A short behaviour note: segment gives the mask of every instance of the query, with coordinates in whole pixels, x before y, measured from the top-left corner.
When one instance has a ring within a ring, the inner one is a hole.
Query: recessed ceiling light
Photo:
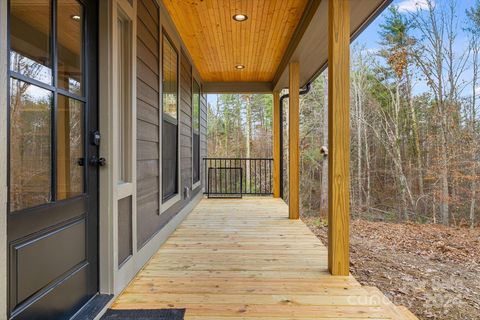
[[[244,14],[235,14],[233,17],[234,20],[240,22],[244,21],[248,19],[248,16]]]
[[[236,65],[235,68],[239,70],[245,69],[245,66],[240,64],[238,65]]]
[[[71,18],[72,20],[79,21],[81,20],[81,17],[78,15],[72,15]]]

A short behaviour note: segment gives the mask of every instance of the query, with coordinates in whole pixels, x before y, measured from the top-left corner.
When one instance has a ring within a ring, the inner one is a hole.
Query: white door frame
[[[99,228],[99,254],[100,274],[99,289],[101,293],[112,294],[118,294],[133,276],[136,273],[129,272],[129,259],[119,269],[118,256],[118,200],[131,196],[131,214],[132,256],[137,252],[136,199],[136,1],[120,0],[100,1],[99,52],[99,113],[99,120],[101,137],[100,156],[107,158],[107,165],[100,169]],[[129,133],[129,143],[128,158],[124,159],[128,162],[129,179],[125,182],[120,182],[118,167],[120,163],[118,152],[120,138],[119,133],[120,128],[118,123],[119,115],[120,96],[118,80],[119,73],[118,62],[118,18],[128,23],[129,40],[127,39],[129,51],[128,56],[128,78],[126,84],[129,94],[126,101],[130,103],[129,125],[127,129]]]

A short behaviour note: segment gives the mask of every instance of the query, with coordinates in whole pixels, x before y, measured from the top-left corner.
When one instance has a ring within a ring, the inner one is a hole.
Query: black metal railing
[[[273,194],[273,158],[203,158],[206,177],[206,188],[205,193],[210,197],[242,197],[242,195],[257,195],[264,196]]]

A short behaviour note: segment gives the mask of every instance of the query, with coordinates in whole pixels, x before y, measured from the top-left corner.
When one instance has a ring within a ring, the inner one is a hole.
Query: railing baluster
[[[264,175],[264,193],[267,194],[267,186],[268,188],[267,179],[267,167],[268,165],[267,160],[264,160],[264,173],[263,171]]]
[[[266,182],[266,161],[264,160],[262,160],[263,172],[262,171],[261,174],[263,173],[262,182],[262,193],[265,194],[266,192],[265,184]]]
[[[266,182],[265,176],[266,178],[265,174],[266,170],[265,161],[264,158],[261,162],[262,169],[260,173],[262,176],[262,181],[261,186],[262,190],[262,194],[265,194],[265,180]]]
[[[248,190],[250,194],[252,191],[252,165],[251,160],[248,160],[249,170],[249,190]]]
[[[259,186],[258,194],[262,194],[262,160],[257,160],[257,161],[259,168],[258,170],[257,168],[257,174],[259,177],[258,176],[259,183],[257,184],[259,184],[258,188]]]
[[[246,174],[247,170],[246,161],[244,158],[242,161],[243,165],[242,163],[243,171],[243,176],[242,178],[245,183],[244,184],[244,193],[247,193],[247,188],[246,190],[247,186],[246,188],[247,182],[246,184],[247,178]]]
[[[267,164],[266,160],[263,160],[263,193],[266,194],[266,183],[267,179],[266,181]]]
[[[264,193],[267,194],[267,160],[264,160]]]
[[[272,161],[269,160],[269,193],[272,193]]]

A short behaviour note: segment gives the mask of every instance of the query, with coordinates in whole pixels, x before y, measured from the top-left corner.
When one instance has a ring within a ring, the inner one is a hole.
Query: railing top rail
[[[239,158],[231,157],[204,157],[203,160],[273,160],[273,158],[255,158],[237,157]]]

